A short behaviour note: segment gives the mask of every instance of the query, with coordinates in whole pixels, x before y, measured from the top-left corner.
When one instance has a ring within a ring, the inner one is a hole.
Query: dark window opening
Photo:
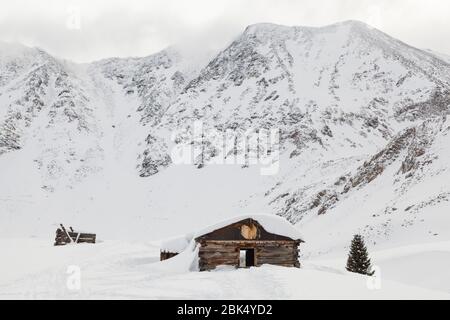
[[[254,251],[256,251],[252,248],[247,248],[245,249],[240,249],[239,260],[239,267],[242,268],[250,267],[255,266],[255,255]]]

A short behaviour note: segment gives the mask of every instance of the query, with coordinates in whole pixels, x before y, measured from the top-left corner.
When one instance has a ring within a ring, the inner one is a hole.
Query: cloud
[[[224,47],[244,30],[247,25],[260,22],[269,22],[288,25],[304,25],[319,26],[350,19],[362,20],[412,45],[423,48],[429,48],[446,53],[450,53],[450,42],[441,40],[449,38],[450,23],[448,17],[450,10],[450,2],[446,0],[363,0],[192,0],[59,0],[17,0],[3,4],[0,13],[0,40],[21,42],[27,45],[38,46],[57,56],[81,62],[90,61],[113,56],[144,56],[158,51],[171,44],[178,44],[190,51],[201,50],[218,50]]]

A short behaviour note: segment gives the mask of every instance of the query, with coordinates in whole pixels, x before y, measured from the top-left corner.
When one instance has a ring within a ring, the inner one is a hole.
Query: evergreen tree
[[[371,271],[371,263],[366,246],[365,245],[362,235],[355,235],[351,243],[350,252],[348,257],[346,269],[351,272],[358,273],[371,276],[375,273]]]

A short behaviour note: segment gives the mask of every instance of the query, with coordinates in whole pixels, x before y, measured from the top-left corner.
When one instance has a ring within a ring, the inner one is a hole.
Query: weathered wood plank
[[[240,257],[237,255],[232,255],[214,254],[210,254],[208,255],[199,255],[200,258],[208,260],[220,259],[224,259],[236,261]]]
[[[270,255],[275,253],[277,254],[288,255],[295,254],[295,250],[292,248],[273,248],[275,249],[257,250],[257,252],[258,254],[263,255]]]
[[[95,243],[96,241],[96,234],[88,233],[81,233],[75,232],[74,233],[72,228],[70,228],[71,231],[67,231],[64,226],[60,223],[60,228],[57,229],[56,234],[55,241],[54,245],[64,245],[72,242],[79,243]]]
[[[254,253],[255,257],[255,266],[266,264],[276,265],[288,267],[299,267],[298,257],[299,253],[298,247],[300,242],[291,240],[230,240],[204,239],[199,242],[201,246],[199,252],[199,266],[200,270],[211,270],[221,265],[230,265],[238,267],[239,263],[239,250],[251,248],[255,249]]]
[[[165,251],[161,251],[160,254],[160,261],[163,261],[171,258],[177,255],[178,255],[178,253]]]

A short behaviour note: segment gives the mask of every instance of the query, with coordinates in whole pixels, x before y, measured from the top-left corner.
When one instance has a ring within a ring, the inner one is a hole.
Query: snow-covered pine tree
[[[355,235],[351,243],[350,252],[348,257],[346,269],[351,272],[372,276],[374,273],[371,269],[371,263],[366,246],[365,245],[362,235]]]

